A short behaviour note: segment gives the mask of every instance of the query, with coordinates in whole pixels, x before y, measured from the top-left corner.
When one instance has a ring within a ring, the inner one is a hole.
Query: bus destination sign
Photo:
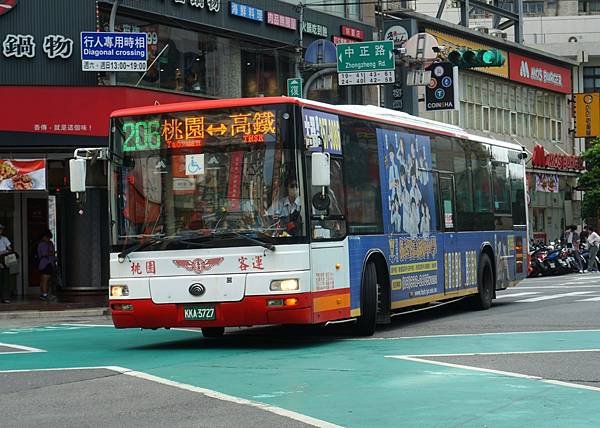
[[[257,144],[267,142],[267,135],[275,135],[275,113],[271,111],[262,111],[260,112],[239,113],[226,116],[213,117],[197,114],[174,117],[170,116],[155,120],[125,120],[122,127],[124,136],[121,150],[128,152],[169,148],[173,149],[203,146],[208,137],[231,141],[237,137],[242,143]]]

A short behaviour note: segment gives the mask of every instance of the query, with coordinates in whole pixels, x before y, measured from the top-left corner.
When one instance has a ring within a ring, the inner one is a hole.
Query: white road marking
[[[412,356],[387,356],[387,358],[394,358],[404,360],[448,367],[495,374],[518,378],[522,378],[526,379],[535,380],[546,383],[573,388],[600,392],[600,387],[597,387],[566,382],[542,378],[542,377],[517,373],[484,368],[429,360]],[[595,350],[585,350],[559,351],[562,352],[583,352],[600,351],[600,349]],[[553,353],[558,351],[544,351],[548,353]],[[474,355],[488,355],[486,354],[471,354]],[[457,356],[470,354],[456,354]],[[518,352],[523,354],[527,354],[527,352]],[[512,354],[510,353],[497,353],[500,354]],[[489,354],[493,356],[497,354]]]
[[[496,297],[496,299],[499,299],[511,297],[515,297],[528,295],[532,295],[539,294],[539,292],[520,292],[522,293],[504,294]]]
[[[578,292],[564,293],[549,295],[542,296],[530,298],[528,299],[518,300],[514,303],[526,303],[543,301],[547,300],[556,299],[564,297],[583,295],[593,293],[593,291],[580,291]]]
[[[17,349],[19,349],[19,351],[6,352],[0,352],[0,356],[2,354],[9,354],[26,353],[43,352],[47,352],[44,350],[40,349],[26,346],[13,344],[5,343],[0,343],[0,346],[5,347]]]
[[[596,285],[558,285],[536,286],[527,286],[519,287],[519,290],[540,289],[540,290],[551,289],[575,289],[596,288],[600,288],[600,283]]]
[[[575,301],[577,302],[591,302],[600,301],[600,297],[594,297],[585,299],[577,300]]]
[[[600,329],[582,329],[580,330],[549,330],[523,331],[501,332],[475,333],[450,334],[440,335],[425,335],[417,336],[395,337],[382,337],[360,338],[339,339],[342,341],[362,341],[385,340],[404,340],[437,338],[456,337],[488,336],[503,335],[526,334],[535,334],[558,333],[573,333],[600,332]]]
[[[130,376],[174,387],[185,390],[202,394],[206,396],[220,400],[249,406],[305,423],[316,427],[335,428],[342,428],[341,426],[319,419],[313,417],[271,405],[225,394],[212,390],[178,382],[173,381],[149,374],[128,369],[123,367],[115,366],[100,366],[98,367],[78,367],[24,370],[12,370],[0,371],[0,373],[12,373],[42,371],[77,370],[106,369]]]

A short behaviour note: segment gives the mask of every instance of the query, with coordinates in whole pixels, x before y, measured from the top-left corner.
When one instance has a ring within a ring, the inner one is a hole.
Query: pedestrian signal
[[[481,49],[475,50],[463,49],[459,49],[450,52],[448,55],[448,60],[455,65],[461,68],[492,67],[502,66],[507,61],[500,51],[496,49]]]

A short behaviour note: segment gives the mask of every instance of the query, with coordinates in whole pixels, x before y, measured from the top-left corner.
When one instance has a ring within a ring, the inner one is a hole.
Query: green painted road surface
[[[56,326],[43,328],[0,330],[0,345],[12,344],[42,349],[47,352],[0,354],[0,371],[52,368],[118,366],[174,381],[276,406],[335,424],[351,427],[523,427],[591,427],[600,424],[600,388],[587,389],[549,383],[541,380],[400,359],[390,356],[473,353],[527,352],[595,349],[600,346],[600,331],[552,332],[466,335],[410,338],[331,339],[322,337],[314,340],[304,337],[300,340],[232,335],[219,340],[206,340],[196,331],[157,331],[117,330],[110,327]]]

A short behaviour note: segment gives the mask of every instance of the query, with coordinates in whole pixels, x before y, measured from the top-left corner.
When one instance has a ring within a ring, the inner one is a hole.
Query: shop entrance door
[[[48,197],[44,194],[31,194],[23,192],[0,192],[0,223],[6,226],[5,233],[12,243],[15,250],[19,255],[19,264],[10,270],[11,292],[13,298],[21,298],[39,295],[39,275],[33,255],[37,248],[37,244],[44,230],[48,228]]]
[[[23,195],[22,200],[23,211],[28,222],[24,226],[23,234],[25,241],[23,246],[27,248],[26,257],[23,264],[25,270],[24,281],[27,285],[25,295],[39,295],[40,289],[39,290],[40,276],[36,264],[36,260],[33,256],[37,250],[37,245],[43,233],[48,227],[48,198],[30,195]]]
[[[23,255],[22,244],[22,218],[20,200],[19,195],[13,192],[0,192],[0,224],[5,225],[4,235],[11,241],[13,248],[19,255]],[[23,257],[20,257],[18,265],[10,268],[9,282],[11,291],[11,298],[22,295],[23,291],[22,273],[23,271],[22,267]]]

